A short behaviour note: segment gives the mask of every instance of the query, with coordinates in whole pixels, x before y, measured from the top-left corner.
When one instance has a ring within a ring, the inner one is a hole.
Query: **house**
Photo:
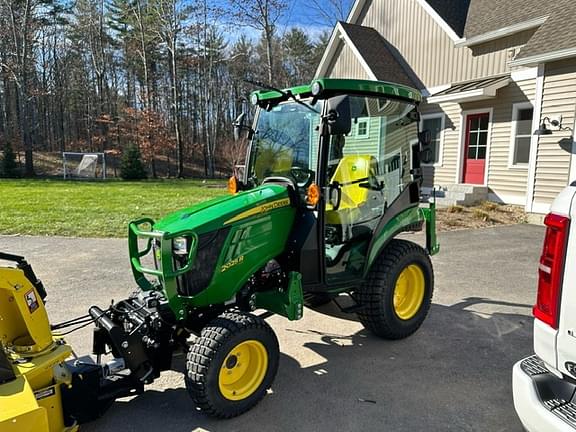
[[[425,167],[425,188],[443,191],[446,203],[464,202],[466,198],[486,198],[494,201],[525,206],[526,212],[545,213],[559,191],[576,179],[576,145],[573,132],[576,116],[576,1],[562,0],[545,4],[536,0],[356,0],[347,21],[337,24],[316,73],[317,77],[357,78],[400,82],[420,89],[426,99],[421,105],[421,127],[432,131],[434,161]],[[540,129],[541,135],[533,134]]]

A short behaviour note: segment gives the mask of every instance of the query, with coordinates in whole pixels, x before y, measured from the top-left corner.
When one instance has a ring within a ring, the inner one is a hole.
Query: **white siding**
[[[568,183],[570,163],[570,153],[563,147],[569,144],[572,140],[570,131],[554,131],[552,135],[541,136],[538,143],[534,195],[534,202],[538,207],[551,203],[555,197]],[[545,70],[542,109],[542,118],[547,117],[554,118],[561,115],[563,119],[563,125],[573,128],[574,124],[576,104],[576,63],[573,59],[564,61],[547,64]]]

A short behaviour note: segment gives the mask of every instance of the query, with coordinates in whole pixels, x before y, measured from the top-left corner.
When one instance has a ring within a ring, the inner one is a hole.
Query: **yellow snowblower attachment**
[[[62,386],[71,386],[72,378],[64,361],[72,355],[72,348],[61,339],[55,338],[52,334],[43,300],[45,294],[41,283],[34,278],[30,267],[25,264],[23,268],[0,267],[0,432],[70,432],[78,429],[76,422],[65,425],[61,394]],[[14,256],[2,255],[3,260]]]

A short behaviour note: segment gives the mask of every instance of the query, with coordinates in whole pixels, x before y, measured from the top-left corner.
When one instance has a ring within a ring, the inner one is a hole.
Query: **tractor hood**
[[[254,216],[263,215],[274,209],[290,206],[290,200],[287,188],[279,185],[269,184],[233,195],[216,198],[175,212],[163,218],[155,223],[154,230],[174,234],[186,230],[194,230],[198,234],[214,231],[238,221],[243,221]]]

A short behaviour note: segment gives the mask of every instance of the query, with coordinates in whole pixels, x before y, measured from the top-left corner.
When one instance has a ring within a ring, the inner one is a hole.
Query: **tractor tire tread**
[[[243,330],[256,329],[269,334],[276,343],[276,349],[278,344],[274,330],[262,319],[250,314],[238,312],[225,312],[212,321],[202,330],[200,335],[190,349],[187,355],[185,386],[198,409],[210,416],[224,419],[234,417],[246,411],[245,407],[237,410],[221,410],[213,404],[208,396],[209,391],[207,382],[209,368],[217,353],[230,337]],[[262,392],[258,397],[252,400],[251,406],[256,405],[266,392]],[[277,371],[273,370],[271,382]]]
[[[420,246],[410,241],[399,239],[393,239],[386,247],[374,264],[369,273],[365,282],[357,292],[358,301],[363,307],[358,313],[358,317],[364,326],[375,335],[388,339],[403,339],[414,333],[423,322],[423,318],[416,325],[403,328],[399,328],[394,318],[382,312],[382,301],[385,294],[383,287],[394,287],[396,275],[394,271],[398,265],[406,256],[418,256],[428,272],[430,292],[417,315],[424,318],[428,313],[433,292],[434,280],[432,265],[429,254]]]

